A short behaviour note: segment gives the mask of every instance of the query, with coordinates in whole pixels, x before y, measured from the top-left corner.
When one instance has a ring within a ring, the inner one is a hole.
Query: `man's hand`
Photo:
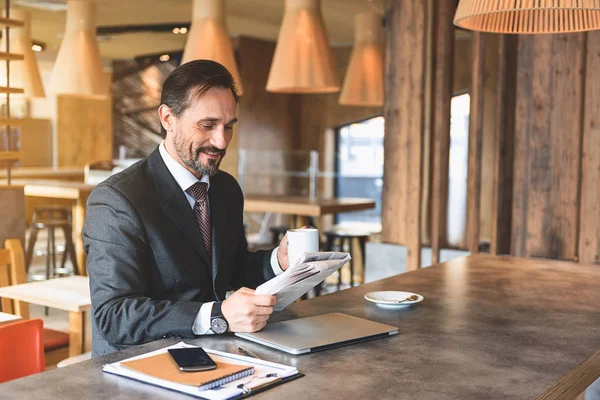
[[[288,252],[288,248],[287,233],[286,233],[280,242],[277,254],[277,259],[280,267],[284,272],[289,267]],[[306,229],[307,227],[306,225],[299,229]]]
[[[233,332],[255,332],[261,330],[266,324],[273,311],[273,307],[277,302],[276,296],[264,295],[255,295],[254,290],[243,287],[224,300],[221,307],[221,311],[229,326],[229,330]]]
[[[284,272],[289,266],[288,255],[288,251],[287,232],[282,239],[279,245],[279,247],[277,253],[277,259],[280,267]]]

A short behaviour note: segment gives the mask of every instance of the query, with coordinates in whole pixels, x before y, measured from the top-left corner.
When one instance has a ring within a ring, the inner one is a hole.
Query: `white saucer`
[[[369,301],[370,301],[383,308],[403,308],[422,301],[424,297],[418,294],[410,292],[398,291],[378,291],[376,292],[371,292],[364,295],[364,298]],[[407,301],[400,303],[396,302],[406,299],[412,295],[418,296],[418,299],[413,301]]]

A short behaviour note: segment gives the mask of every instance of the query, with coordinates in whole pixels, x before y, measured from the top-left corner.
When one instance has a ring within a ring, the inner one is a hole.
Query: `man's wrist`
[[[226,333],[229,327],[228,323],[226,319],[223,315],[221,305],[222,307],[222,302],[216,302],[212,304],[211,321],[211,329],[213,333],[217,334],[221,334]]]
[[[282,268],[281,269],[281,264],[279,258],[279,246],[272,251],[271,258],[270,263],[271,261],[271,267],[273,271],[276,276],[284,272]]]
[[[201,335],[212,334],[211,327],[211,321],[212,307],[215,302],[205,302],[201,307],[194,321],[192,328],[192,332],[196,335]]]

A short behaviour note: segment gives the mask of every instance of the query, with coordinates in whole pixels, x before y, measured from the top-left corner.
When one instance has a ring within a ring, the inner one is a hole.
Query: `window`
[[[371,198],[376,201],[376,209],[350,213],[338,214],[336,222],[340,224],[349,223],[367,223],[381,224],[384,151],[383,143],[384,135],[384,120],[383,116],[379,116],[341,127],[337,132],[336,193],[337,197],[356,197]]]

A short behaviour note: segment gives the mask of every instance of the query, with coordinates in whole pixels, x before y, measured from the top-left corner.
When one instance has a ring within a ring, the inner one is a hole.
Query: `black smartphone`
[[[194,348],[188,348],[168,349],[168,351],[179,367],[180,371],[190,372],[205,371],[215,369],[217,367],[215,363],[205,351],[202,348],[196,347]]]

